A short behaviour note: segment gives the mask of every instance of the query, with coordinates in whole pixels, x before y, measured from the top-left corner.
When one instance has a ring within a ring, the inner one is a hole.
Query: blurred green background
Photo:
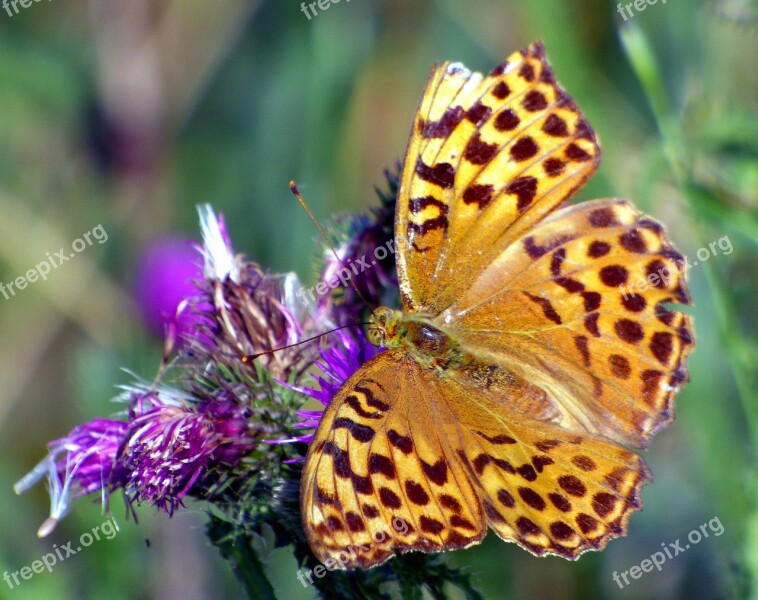
[[[317,232],[287,190],[292,178],[323,223],[338,212],[364,210],[375,202],[374,185],[383,186],[383,170],[401,159],[417,100],[433,62],[451,59],[485,71],[534,39],[542,38],[559,79],[577,101],[601,137],[605,160],[579,199],[623,195],[666,224],[677,247],[694,261],[698,249],[727,236],[733,252],[718,251],[689,271],[698,347],[690,360],[691,381],[678,398],[678,423],[658,435],[645,455],[656,477],[644,492],[645,511],[632,517],[629,536],[572,564],[559,558],[538,559],[490,535],[480,547],[448,554],[447,560],[474,573],[486,598],[707,598],[758,597],[758,490],[755,471],[758,412],[756,321],[758,218],[758,7],[752,0],[664,0],[622,16],[613,2],[541,0],[404,1],[342,0],[308,19],[296,0],[239,1],[60,0],[0,11],[0,281],[8,282],[100,223],[110,236],[8,300],[0,297],[0,572],[17,570],[103,522],[98,501],[82,500],[51,537],[39,541],[34,533],[49,511],[43,485],[18,498],[11,486],[45,454],[45,444],[82,421],[114,413],[115,384],[131,381],[122,366],[150,379],[160,363],[162,344],[143,327],[132,292],[141,252],[153,239],[169,234],[198,239],[195,205],[207,201],[226,215],[235,249],[276,271],[294,271],[313,283]],[[243,592],[204,536],[202,506],[195,505],[170,520],[143,506],[138,524],[125,520],[124,503],[116,496],[111,507],[122,531],[12,589],[0,580],[0,599],[240,598]],[[716,517],[724,534],[713,535],[622,589],[612,580],[613,571],[624,571]],[[296,564],[285,550],[267,555],[267,568],[281,598],[313,598],[296,579]]]

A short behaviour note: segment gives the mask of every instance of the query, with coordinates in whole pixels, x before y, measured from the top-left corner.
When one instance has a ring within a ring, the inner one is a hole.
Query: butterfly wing
[[[444,63],[432,71],[417,112],[409,140],[396,209],[397,264],[402,297],[406,309],[435,315],[450,305],[503,249],[564,201],[596,170],[601,155],[594,133],[569,96],[556,83],[540,42],[512,55],[486,77],[469,71],[459,64]]]
[[[372,359],[352,376],[331,402],[309,448],[302,479],[301,507],[306,536],[317,558],[329,567],[349,568],[373,566],[407,550],[435,552],[469,546],[482,540],[488,524],[503,540],[512,541],[539,555],[549,552],[573,559],[585,550],[602,548],[609,538],[624,534],[629,513],[640,508],[639,491],[647,478],[647,468],[640,457],[606,440],[578,436],[554,425],[513,415],[505,406],[473,385],[464,385],[419,365],[398,350],[390,350]]]
[[[555,424],[516,416],[486,394],[461,387],[446,385],[448,401],[459,418],[459,438],[462,442],[456,453],[477,488],[489,526],[505,541],[514,541],[523,548],[539,556],[551,554],[574,560],[585,551],[603,549],[609,540],[626,534],[629,518],[633,512],[642,508],[640,490],[650,478],[649,468],[641,457],[605,439],[587,435],[576,435]]]
[[[602,435],[628,445],[645,447],[655,433],[674,419],[673,400],[682,382],[687,380],[686,357],[692,347],[691,317],[670,308],[669,303],[687,304],[691,302],[686,286],[683,257],[667,242],[662,227],[621,200],[598,200],[560,209],[502,252],[459,299],[436,319],[463,346],[544,391],[560,414],[552,420],[573,431]]]
[[[371,566],[384,562],[397,551],[417,550],[430,551],[464,547],[481,540],[486,530],[482,510],[475,488],[465,472],[450,469],[451,446],[444,433],[456,424],[438,418],[420,366],[398,350],[387,350],[366,363],[344,384],[325,411],[308,451],[301,483],[301,501],[302,519],[310,546],[320,561],[339,556],[346,567]]]

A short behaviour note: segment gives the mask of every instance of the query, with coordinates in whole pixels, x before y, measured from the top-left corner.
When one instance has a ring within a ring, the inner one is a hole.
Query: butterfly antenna
[[[273,349],[252,354],[242,356],[242,362],[246,364],[250,363],[261,356],[267,355],[285,349],[297,346],[314,340],[339,330],[356,326],[356,324],[348,324],[333,329],[300,341]],[[368,325],[371,323],[358,323],[358,325]]]
[[[309,207],[301,195],[294,181],[290,181],[290,188],[293,194],[304,209],[318,230],[322,238],[329,248],[340,265],[345,269],[350,270],[340,257]],[[355,284],[351,276],[348,281],[355,292],[360,299],[370,311],[374,315],[374,310]]]

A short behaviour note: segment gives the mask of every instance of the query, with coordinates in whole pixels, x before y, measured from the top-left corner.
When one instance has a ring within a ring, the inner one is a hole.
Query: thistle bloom
[[[302,309],[296,308],[294,300],[294,290],[300,287],[295,274],[273,275],[264,272],[257,264],[245,261],[233,254],[223,219],[217,219],[209,207],[205,206],[199,210],[204,241],[203,253],[205,281],[201,284],[201,292],[187,308],[201,317],[194,342],[185,354],[188,358],[204,368],[204,361],[219,365],[238,366],[245,355],[276,350],[298,342],[317,326]],[[305,371],[313,362],[315,343],[296,346],[261,356],[257,361],[276,378],[287,380]]]
[[[369,343],[360,329],[350,330],[342,329],[329,334],[331,344],[319,350],[320,357],[314,364],[321,370],[322,375],[314,377],[314,384],[318,387],[305,386],[292,388],[318,401],[326,408],[341,387],[360,366],[382,350]],[[315,429],[318,425],[323,414],[323,410],[299,410],[298,415],[302,421],[296,426],[300,428]],[[293,441],[310,442],[313,437],[313,432],[285,441]]]
[[[13,487],[17,494],[21,494],[46,476],[51,500],[50,516],[38,530],[38,536],[43,537],[49,534],[60,520],[69,512],[73,499],[96,492],[106,493],[108,485],[118,470],[117,453],[126,433],[127,423],[120,421],[98,418],[75,427],[66,436],[48,443],[49,455]]]
[[[171,515],[207,467],[212,453],[220,443],[213,424],[205,415],[176,406],[165,405],[149,410],[132,421],[124,450],[123,465],[128,477],[125,488],[131,500],[150,503]]]
[[[195,484],[214,469],[234,467],[243,456],[250,451],[256,441],[255,424],[250,421],[247,408],[231,402],[221,402],[205,399],[198,399],[166,386],[161,386],[158,390],[143,390],[138,387],[132,388],[132,414],[120,460],[124,475],[123,487],[130,502],[147,502],[171,515],[187,495],[194,492]]]
[[[398,184],[397,176],[387,171],[385,175],[390,189],[387,195],[379,193],[381,204],[369,214],[342,219],[346,227],[346,239],[336,249],[336,257],[330,248],[324,251],[324,266],[320,280],[330,285],[330,293],[319,297],[318,305],[321,314],[331,314],[336,325],[358,324],[367,309],[383,305],[394,305],[397,301],[398,289],[393,242],[395,196]],[[333,286],[329,282],[338,284]]]
[[[186,241],[171,237],[167,237],[156,241],[147,248],[141,259],[135,286],[135,293],[143,319],[151,331],[162,338],[169,326],[175,328],[173,334],[180,343],[191,333],[196,324],[197,316],[188,311],[177,311],[178,307],[185,301],[199,293],[193,281],[199,280],[203,275],[199,262],[200,257],[197,250]]]
[[[128,420],[97,419],[74,428],[69,435],[49,444],[49,455],[15,486],[20,494],[47,475],[51,498],[51,516],[40,529],[40,535],[47,535],[69,510],[74,498],[99,492],[105,507],[108,494],[122,489],[130,503],[147,502],[171,514],[190,496],[210,498],[258,444],[272,437],[290,437],[297,423],[295,399],[285,403],[276,395],[272,375],[288,379],[311,365],[313,351],[304,346],[263,358],[264,374],[241,363],[243,355],[298,342],[304,327],[288,305],[295,279],[265,274],[258,266],[234,255],[222,217],[217,218],[209,207],[200,208],[204,245],[201,249],[204,279],[194,291],[193,300],[181,302],[176,314],[191,313],[196,326],[174,362],[160,374],[179,371],[175,387],[158,382],[126,386],[120,400],[128,402]],[[282,453],[276,450],[258,457],[258,465],[281,463]],[[167,355],[175,345],[177,331],[169,330]]]

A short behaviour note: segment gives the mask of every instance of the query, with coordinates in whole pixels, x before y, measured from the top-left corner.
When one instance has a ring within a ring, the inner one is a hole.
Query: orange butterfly
[[[437,552],[480,543],[488,528],[537,555],[554,554],[575,560],[583,551],[602,549],[610,538],[625,535],[630,514],[641,508],[640,489],[651,476],[643,459],[623,446],[645,447],[654,434],[674,420],[673,399],[688,375],[685,362],[692,345],[690,316],[666,308],[667,303],[690,304],[680,255],[665,239],[663,227],[618,198],[561,206],[597,169],[601,153],[595,134],[570,97],[557,84],[540,42],[512,55],[486,76],[448,62],[432,70],[412,127],[396,206],[395,243],[403,310],[376,309],[368,333],[370,342],[389,348],[362,366],[341,388],[326,410],[308,451],[301,484],[302,521],[316,558],[347,568],[374,566],[403,551]],[[664,272],[633,294],[622,287]]]

